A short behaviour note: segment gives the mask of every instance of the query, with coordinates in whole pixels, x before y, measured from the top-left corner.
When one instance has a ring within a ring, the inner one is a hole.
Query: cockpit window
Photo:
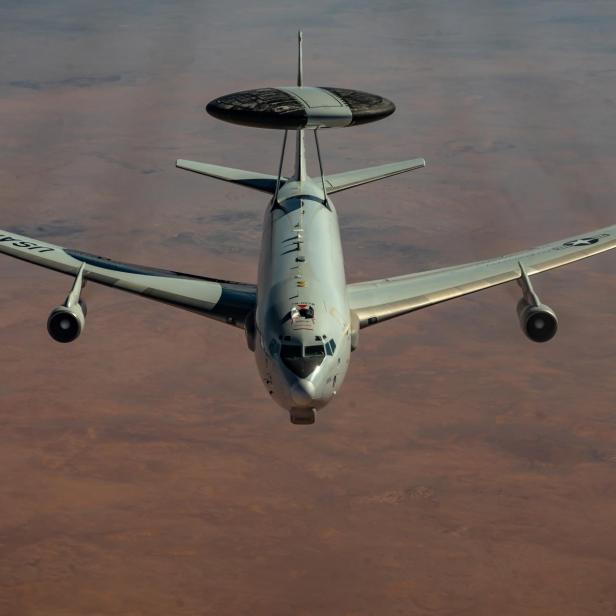
[[[270,355],[272,356],[276,355],[279,349],[279,344],[277,340],[276,339],[272,339],[269,346]]]
[[[305,357],[325,356],[325,351],[323,345],[319,344],[320,345],[305,346]]]
[[[289,359],[297,359],[302,357],[302,347],[298,345],[293,345],[283,344],[281,348],[281,356],[284,360],[285,358]]]
[[[301,378],[305,378],[314,372],[322,362],[325,356],[325,351],[323,345],[315,345],[307,346],[303,349],[304,353],[302,355],[302,346],[298,345],[282,344],[280,355],[283,362],[288,369]]]
[[[335,341],[333,339],[326,342],[325,347],[328,356],[329,355],[333,355],[335,351],[336,347]]]

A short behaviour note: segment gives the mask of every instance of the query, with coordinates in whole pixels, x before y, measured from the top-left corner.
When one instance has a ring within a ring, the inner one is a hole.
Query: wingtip
[[[426,160],[423,158],[417,158],[415,159],[411,159],[406,163],[409,164],[414,169],[424,168],[426,165]]]

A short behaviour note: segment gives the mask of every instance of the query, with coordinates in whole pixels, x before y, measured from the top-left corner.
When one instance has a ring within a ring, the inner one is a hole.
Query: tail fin
[[[296,141],[295,166],[294,179],[298,181],[304,181],[306,177],[306,156],[304,134],[304,130],[300,128],[296,132],[297,136]],[[299,87],[303,87],[303,34],[301,30],[298,30],[298,62],[297,85]]]
[[[276,193],[277,176],[270,175],[222,166],[181,159],[176,161],[176,167],[203,175],[244,186],[252,189],[271,194]],[[286,178],[281,178],[282,182],[286,181]]]
[[[303,34],[300,29],[298,32],[298,67],[297,84],[298,88],[303,86],[303,61],[302,44]]]
[[[409,160],[356,170],[325,176],[324,181],[327,193],[330,194],[379,180],[399,174],[425,167],[425,161],[422,157],[417,159]]]

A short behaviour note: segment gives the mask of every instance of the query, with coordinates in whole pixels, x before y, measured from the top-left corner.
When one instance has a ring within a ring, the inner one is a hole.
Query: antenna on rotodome
[[[297,86],[302,87],[303,85],[303,65],[302,44],[302,40],[303,34],[301,30],[298,30],[298,67],[297,82]]]

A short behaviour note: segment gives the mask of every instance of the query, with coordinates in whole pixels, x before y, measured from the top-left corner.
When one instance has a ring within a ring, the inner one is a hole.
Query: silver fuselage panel
[[[351,323],[337,213],[330,199],[325,205],[322,188],[310,179],[302,181],[289,181],[280,190],[276,203],[272,202],[265,215],[259,268],[255,352],[259,372],[269,393],[278,404],[289,410],[316,409],[323,407],[332,397],[343,382],[348,368],[351,349]]]

